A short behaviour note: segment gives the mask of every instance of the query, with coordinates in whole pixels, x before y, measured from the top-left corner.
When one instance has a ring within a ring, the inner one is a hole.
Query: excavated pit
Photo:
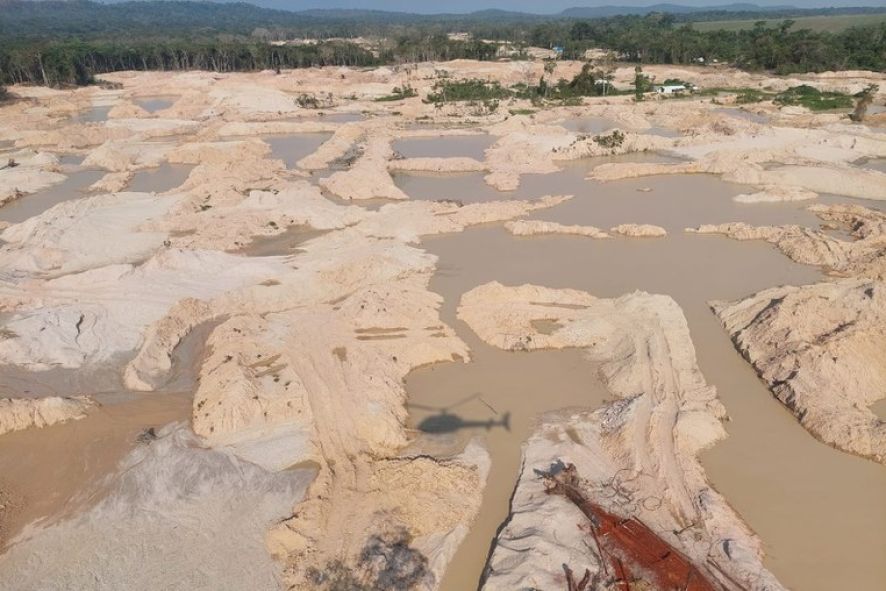
[[[886,476],[877,465],[830,448],[814,440],[776,400],[736,351],[707,304],[709,300],[737,298],[774,285],[810,283],[822,279],[818,270],[794,263],[766,244],[684,234],[682,228],[709,220],[749,220],[817,225],[817,219],[795,203],[760,207],[737,204],[730,198],[742,189],[705,175],[646,178],[598,185],[590,183],[574,199],[531,217],[568,224],[608,225],[633,221],[663,225],[669,237],[596,239],[556,235],[515,237],[499,226],[470,229],[461,234],[425,239],[422,245],[440,259],[430,288],[445,297],[442,317],[470,345],[474,359],[470,364],[452,363],[415,370],[407,379],[412,425],[420,431],[423,421],[451,413],[468,426],[425,439],[452,446],[471,435],[486,435],[494,466],[479,518],[448,571],[442,589],[455,591],[475,587],[497,528],[508,515],[508,502],[519,465],[519,444],[540,412],[571,407],[595,408],[607,397],[590,363],[583,361],[579,351],[508,353],[486,346],[454,315],[458,301],[464,292],[492,280],[513,286],[528,283],[550,287],[583,289],[598,297],[615,297],[637,289],[673,296],[686,314],[703,374],[717,389],[733,420],[727,426],[730,436],[702,456],[711,481],[762,538],[768,554],[766,564],[789,587],[824,591],[846,584],[873,589],[886,573],[876,554],[886,543],[884,529],[864,527],[863,522],[886,523],[886,509],[880,501],[886,488]],[[547,189],[565,193],[573,190],[551,181]],[[510,413],[512,431],[502,428],[503,413]],[[652,193],[637,192],[640,185],[653,187]]]

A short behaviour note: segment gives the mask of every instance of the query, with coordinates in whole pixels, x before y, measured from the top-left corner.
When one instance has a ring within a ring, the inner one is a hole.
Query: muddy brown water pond
[[[822,279],[817,269],[793,263],[768,244],[673,232],[665,239],[593,239],[563,236],[515,237],[496,225],[424,240],[424,247],[440,259],[430,288],[445,297],[441,315],[472,348],[473,362],[436,365],[414,371],[407,378],[411,424],[418,429],[427,418],[447,413],[457,415],[465,426],[447,435],[422,436],[430,447],[456,447],[472,436],[485,435],[494,462],[479,517],[448,570],[441,589],[451,591],[475,588],[497,528],[507,516],[509,499],[519,469],[520,447],[538,413],[561,408],[598,406],[606,396],[591,365],[577,351],[508,353],[486,346],[454,315],[461,294],[493,279],[511,285],[531,283],[552,287],[582,289],[601,297],[616,297],[637,289],[673,296],[685,313],[703,374],[718,390],[732,420],[726,426],[730,436],[702,456],[710,480],[762,539],[767,553],[766,563],[788,587],[814,591],[841,588],[882,588],[886,574],[881,552],[886,545],[886,471],[876,464],[835,450],[813,439],[772,395],[737,352],[707,304],[712,299],[735,299],[774,285],[808,283]],[[537,217],[563,223],[608,225],[617,221],[655,222],[672,229],[704,222],[732,221],[732,188],[704,176],[639,179],[654,188],[663,203],[637,201],[619,213],[619,195],[632,199],[636,180],[608,183],[558,207],[537,212]],[[809,215],[795,207],[770,208],[769,215]],[[547,192],[567,192],[552,181]],[[511,430],[503,429],[506,412]]]
[[[327,233],[327,230],[315,230],[309,226],[293,225],[281,233],[271,236],[262,236],[256,237],[248,244],[233,252],[252,257],[291,255],[297,251],[300,244]]]
[[[363,121],[366,117],[361,113],[320,113],[320,120],[326,122],[341,123],[345,123]]]
[[[873,158],[871,159],[867,159],[858,163],[858,166],[862,167],[867,169],[874,170],[886,173],[886,158]]]
[[[266,136],[261,139],[270,145],[273,157],[284,161],[287,168],[295,168],[298,161],[313,153],[333,135],[326,133],[305,133],[299,134],[272,136]]]
[[[103,122],[107,121],[109,112],[113,108],[109,105],[107,106],[94,106],[75,114],[71,118],[71,123],[77,123],[82,124]]]
[[[154,113],[168,108],[172,106],[176,99],[172,97],[148,97],[135,100],[135,103],[140,107],[149,113]]]
[[[106,172],[98,170],[82,170],[78,169],[68,174],[64,181],[33,194],[26,195],[1,207],[0,208],[0,220],[12,223],[20,223],[49,209],[59,203],[70,200],[84,197],[89,186],[101,179]]]
[[[487,134],[475,134],[432,137],[422,137],[399,139],[393,143],[394,151],[406,158],[420,158],[431,157],[436,158],[467,157],[476,159],[481,161],[485,160],[485,151],[497,141],[497,137]]]
[[[149,192],[162,193],[176,188],[183,184],[187,179],[194,165],[171,164],[165,163],[156,168],[139,171],[134,176],[128,187],[123,190],[133,192]]]
[[[677,160],[659,154],[645,153],[606,158],[597,158],[561,163],[563,171],[546,175],[534,174],[522,176],[519,188],[511,192],[500,192],[486,184],[483,173],[398,173],[393,176],[396,185],[413,199],[426,200],[455,200],[466,204],[511,199],[532,199],[551,194],[570,195],[575,197],[553,210],[542,210],[536,213],[535,218],[573,224],[580,223],[594,225],[604,229],[623,223],[647,223],[663,226],[670,234],[703,224],[741,221],[756,225],[795,224],[818,228],[820,220],[806,208],[813,203],[847,202],[877,208],[877,202],[824,196],[815,201],[749,204],[734,202],[733,196],[751,191],[751,187],[725,182],[713,175],[667,175],[624,180],[606,183],[586,180],[589,170],[603,162],[650,162],[669,163]]]
[[[66,155],[59,159],[68,175],[64,181],[46,189],[23,197],[0,207],[0,220],[12,223],[19,223],[39,214],[62,202],[78,199],[88,195],[87,189],[104,176],[107,171],[92,169],[79,169],[83,156]],[[153,192],[160,193],[176,188],[185,182],[193,166],[166,163],[156,168],[138,171],[124,191],[141,192]]]

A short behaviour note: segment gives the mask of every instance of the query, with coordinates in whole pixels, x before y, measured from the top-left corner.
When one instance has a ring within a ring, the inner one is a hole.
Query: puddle
[[[295,168],[298,161],[313,153],[332,136],[328,133],[309,133],[307,134],[299,134],[262,137],[263,141],[270,145],[273,158],[283,160],[287,168]]]
[[[328,113],[330,114],[321,113],[320,116],[321,121],[337,123],[346,123],[363,121],[366,117],[361,113]]]
[[[497,137],[487,134],[409,138],[396,140],[393,144],[394,151],[406,158],[420,158],[431,157],[436,158],[467,157],[476,159],[481,161],[485,160],[485,151],[497,141]]]
[[[0,207],[0,220],[12,223],[19,223],[39,214],[62,202],[84,197],[89,186],[101,179],[105,175],[104,171],[92,170],[79,170],[69,174],[64,181],[41,191],[21,197]],[[61,162],[66,165],[77,166],[83,158],[79,156],[61,157]]]
[[[561,126],[574,133],[589,134],[594,135],[616,128],[624,128],[613,120],[605,117],[574,117],[567,119],[560,123]]]
[[[873,170],[886,173],[886,158],[871,158],[873,159],[868,159],[858,162],[857,165],[861,167],[866,169]]]
[[[657,126],[652,126],[647,129],[640,132],[647,135],[652,135],[669,138],[674,138],[681,137],[681,133],[677,130],[669,128]]]
[[[193,167],[192,165],[186,165],[165,163],[156,168],[136,172],[132,180],[125,190],[130,192],[161,193],[177,188],[186,181]]]
[[[283,233],[272,236],[262,236],[254,237],[250,243],[232,252],[247,256],[256,257],[290,255],[294,253],[299,245],[326,233],[326,230],[316,230],[308,226],[296,225],[288,227]]]
[[[150,98],[136,99],[134,102],[143,109],[149,113],[154,113],[171,107],[175,102],[176,98],[160,97],[148,97]]]
[[[759,124],[768,124],[769,120],[768,116],[758,114],[739,108],[720,107],[713,110],[716,113],[721,113],[727,116],[753,122]]]
[[[80,124],[104,122],[108,120],[108,114],[112,107],[110,106],[95,106],[73,115],[70,119],[71,123]]]
[[[886,474],[879,465],[837,451],[813,439],[772,395],[737,352],[706,303],[713,299],[735,299],[774,285],[811,283],[821,278],[816,268],[795,264],[766,243],[733,241],[719,236],[700,236],[675,232],[665,239],[620,239],[598,240],[570,236],[514,237],[497,225],[424,240],[424,247],[440,259],[430,288],[445,297],[441,315],[471,346],[476,360],[468,365],[453,363],[418,369],[407,377],[412,425],[417,427],[428,416],[450,413],[475,423],[451,436],[453,446],[470,434],[484,433],[488,438],[494,464],[478,522],[458,551],[441,589],[451,591],[475,588],[497,527],[506,516],[517,469],[521,439],[532,414],[564,406],[596,406],[604,396],[591,366],[575,351],[522,354],[498,352],[480,343],[467,326],[455,320],[455,308],[463,292],[494,279],[509,285],[533,283],[551,287],[583,289],[599,297],[616,297],[637,289],[673,296],[687,317],[701,368],[708,382],[716,386],[733,421],[726,425],[731,436],[702,457],[710,479],[765,542],[768,565],[787,587],[820,591],[838,588],[877,588],[886,577],[881,555],[886,543]],[[641,179],[656,189],[663,203],[635,200],[632,212],[620,199],[633,197],[633,180],[593,187],[586,198],[538,212],[538,217],[564,223],[605,225],[617,221],[651,222],[679,228],[703,221],[718,221],[734,204],[720,181],[704,176]],[[510,412],[510,432],[499,426],[505,412]],[[556,183],[548,183],[547,192],[568,192]],[[605,210],[611,207],[624,210],[618,216]],[[549,356],[537,362],[531,356],[542,353]],[[784,207],[773,211],[792,212],[795,208]],[[752,217],[768,215],[749,210]]]

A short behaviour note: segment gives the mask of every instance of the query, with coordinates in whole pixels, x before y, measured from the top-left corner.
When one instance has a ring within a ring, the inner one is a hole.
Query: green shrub
[[[853,99],[848,95],[836,92],[823,92],[816,88],[809,85],[799,85],[776,95],[774,99],[774,103],[785,106],[792,105],[802,106],[814,111],[820,111],[853,107]]]
[[[465,101],[476,101],[499,100],[511,97],[511,90],[502,87],[498,81],[488,82],[478,79],[455,80],[441,79],[434,86],[434,91],[428,95],[427,100],[433,103],[439,103]]]
[[[408,85],[401,87],[394,87],[391,94],[376,98],[374,102],[390,102],[402,100],[418,96],[417,90]]]
[[[625,137],[624,133],[617,129],[606,135],[601,134],[593,137],[594,142],[602,147],[611,149],[619,147],[623,144]]]

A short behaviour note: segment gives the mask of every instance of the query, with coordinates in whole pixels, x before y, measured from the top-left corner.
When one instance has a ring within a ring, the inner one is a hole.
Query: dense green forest
[[[218,4],[203,2],[130,2],[106,5],[83,0],[31,2],[0,0],[0,84],[25,83],[55,85],[92,83],[96,74],[122,70],[173,70],[202,69],[223,72],[333,65],[360,66],[464,58],[488,60],[497,58],[495,44],[448,39],[446,32],[470,32],[474,39],[495,39],[521,46],[562,47],[564,58],[581,58],[586,48],[609,48],[620,60],[642,63],[727,63],[748,69],[765,69],[780,73],[848,69],[886,70],[886,25],[882,23],[838,32],[815,32],[793,28],[790,19],[775,27],[759,25],[744,30],[695,30],[687,21],[723,17],[723,13],[651,14],[588,19],[561,16],[547,17],[490,11],[465,15],[424,16],[404,14],[337,11],[288,12],[263,9],[244,3]],[[326,40],[316,44],[276,45],[271,41],[303,36]],[[359,36],[378,38],[372,51],[346,40]],[[744,13],[728,13],[747,18]]]

